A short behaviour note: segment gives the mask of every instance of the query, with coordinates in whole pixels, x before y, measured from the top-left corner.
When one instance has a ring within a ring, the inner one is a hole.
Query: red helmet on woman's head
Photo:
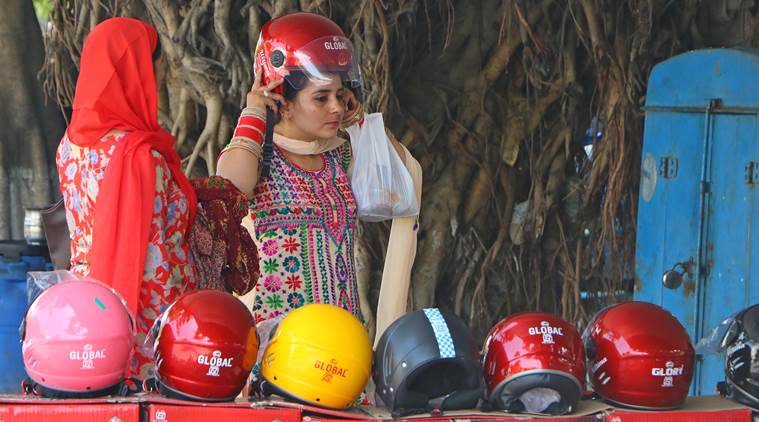
[[[544,313],[520,313],[504,319],[492,328],[486,339],[484,352],[485,356],[484,367],[486,386],[486,399],[496,408],[513,412],[528,410],[552,414],[563,414],[571,412],[578,401],[584,386],[585,368],[585,353],[579,332],[571,325],[557,316]],[[543,409],[527,409],[523,397],[531,391],[538,391],[555,399],[549,400]]]
[[[338,74],[344,83],[354,87],[361,85],[361,75],[355,58],[353,46],[339,26],[326,17],[310,13],[300,12],[283,16],[269,21],[262,27],[255,53],[255,71],[263,69],[262,84],[265,85],[284,78],[294,72],[302,72],[305,78],[288,78],[287,81],[296,89],[301,89],[307,80],[317,83],[328,83],[332,80],[328,74]],[[281,85],[275,90],[282,93]]]
[[[644,302],[627,302],[602,309],[591,321],[583,336],[588,357],[588,369],[589,379],[595,392],[610,402],[636,408],[651,409],[669,409],[679,407],[687,396],[693,373],[695,354],[686,330],[672,314],[657,305]]]
[[[233,400],[240,392],[256,360],[258,348],[258,340],[252,315],[241,301],[228,293],[212,290],[200,290],[184,294],[165,311],[154,327],[155,344],[154,348],[158,387],[165,394],[192,400],[215,401]]]

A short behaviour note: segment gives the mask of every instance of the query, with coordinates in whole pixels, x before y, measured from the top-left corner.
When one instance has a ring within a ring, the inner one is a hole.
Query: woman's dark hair
[[[285,82],[282,84],[283,88],[283,97],[289,102],[294,101],[294,100],[298,94],[307,83],[307,76],[301,71],[291,71],[290,74],[285,77]],[[281,114],[277,113],[275,117],[275,124],[280,122],[281,118]],[[295,86],[302,87],[300,88],[295,88]]]
[[[293,71],[285,77],[285,81],[283,84],[283,95],[285,99],[289,102],[294,100],[300,90],[306,85],[307,81],[307,77],[304,72],[300,71]],[[295,86],[302,87],[300,88],[295,88]]]
[[[156,46],[153,51],[152,56],[152,61],[155,62],[161,57],[161,46],[160,37],[157,38]]]

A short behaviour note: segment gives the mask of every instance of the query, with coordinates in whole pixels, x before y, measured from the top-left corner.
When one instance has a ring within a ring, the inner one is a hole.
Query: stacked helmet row
[[[671,409],[683,404],[693,376],[694,352],[684,327],[668,312],[650,303],[629,302],[607,307],[594,316],[582,335],[561,317],[543,313],[519,313],[501,321],[488,333],[481,352],[465,323],[451,313],[435,308],[410,312],[389,326],[373,350],[363,325],[347,311],[331,305],[306,305],[287,314],[273,331],[261,358],[261,392],[338,410],[354,405],[372,376],[377,396],[396,416],[435,411],[480,407],[517,412],[525,411],[556,414],[572,412],[587,386],[602,398],[616,404],[645,409]],[[52,397],[82,397],[124,393],[130,390],[128,369],[134,342],[134,321],[121,298],[110,288],[91,279],[61,283],[44,291],[29,308],[21,329],[24,363],[29,377],[28,390]],[[240,393],[258,357],[259,339],[250,311],[234,296],[218,291],[201,290],[184,294],[157,319],[149,337],[153,344],[156,368],[155,378],[148,382],[165,395],[193,400],[230,401]],[[754,356],[759,344],[759,306],[747,309],[733,318],[721,341],[727,351],[725,394],[745,401],[755,400]]]
[[[242,390],[258,357],[259,339],[252,315],[242,302],[230,294],[213,290],[199,290],[183,294],[157,318],[145,343],[154,349],[155,376],[138,385],[130,377],[129,368],[135,341],[135,322],[121,297],[109,287],[97,281],[84,279],[60,283],[43,291],[28,309],[20,330],[24,363],[29,379],[25,383],[24,391],[48,397],[79,398],[135,392],[141,390],[156,390],[167,396],[181,399],[205,401],[233,401]],[[347,311],[332,305],[308,305],[291,312],[281,322],[264,350],[261,373],[265,380],[265,391],[326,407],[343,408],[351,406],[364,388],[371,373],[372,349],[366,332],[360,322]]]
[[[135,383],[129,372],[135,341],[135,321],[122,298],[108,286],[90,278],[57,284],[43,291],[28,308],[20,330],[24,363],[28,378],[24,383],[25,392],[56,398],[82,398],[139,391],[143,386]],[[190,399],[215,401],[232,400],[238,395],[256,359],[258,341],[252,316],[243,304],[232,295],[220,291],[200,290],[183,295],[158,317],[147,342],[153,342],[156,374],[148,383],[167,395]]]
[[[504,319],[492,328],[485,341],[480,360],[473,341],[464,323],[451,314],[435,309],[412,312],[392,324],[381,338],[375,351],[374,377],[378,394],[396,417],[413,413],[475,407],[481,397],[483,408],[558,415],[572,412],[588,385],[598,396],[615,404],[644,409],[660,410],[676,408],[685,401],[692,378],[695,355],[686,330],[670,313],[655,305],[641,302],[628,302],[610,306],[597,313],[581,336],[574,326],[554,315],[542,313],[520,313]]]

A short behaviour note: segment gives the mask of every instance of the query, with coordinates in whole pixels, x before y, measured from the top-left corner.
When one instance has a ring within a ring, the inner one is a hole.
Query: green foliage
[[[53,8],[52,0],[32,0],[34,5],[35,10],[38,20],[43,21],[47,21]]]

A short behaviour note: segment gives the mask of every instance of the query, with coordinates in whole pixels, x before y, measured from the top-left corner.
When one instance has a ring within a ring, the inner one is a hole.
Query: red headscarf
[[[157,44],[157,33],[153,27],[143,22],[128,18],[111,18],[96,26],[87,37],[81,57],[79,75],[74,99],[72,120],[66,131],[71,142],[81,147],[96,147],[99,139],[112,129],[121,129],[130,133],[116,146],[99,190],[94,211],[94,223],[91,249],[89,253],[90,276],[111,285],[125,298],[130,309],[136,313],[144,270],[156,189],[156,171],[151,154],[151,149],[160,153],[168,164],[172,176],[187,197],[190,215],[189,225],[194,217],[197,202],[195,193],[189,181],[182,172],[180,158],[173,147],[174,137],[159,126],[157,118],[158,98],[152,59],[152,53]]]

